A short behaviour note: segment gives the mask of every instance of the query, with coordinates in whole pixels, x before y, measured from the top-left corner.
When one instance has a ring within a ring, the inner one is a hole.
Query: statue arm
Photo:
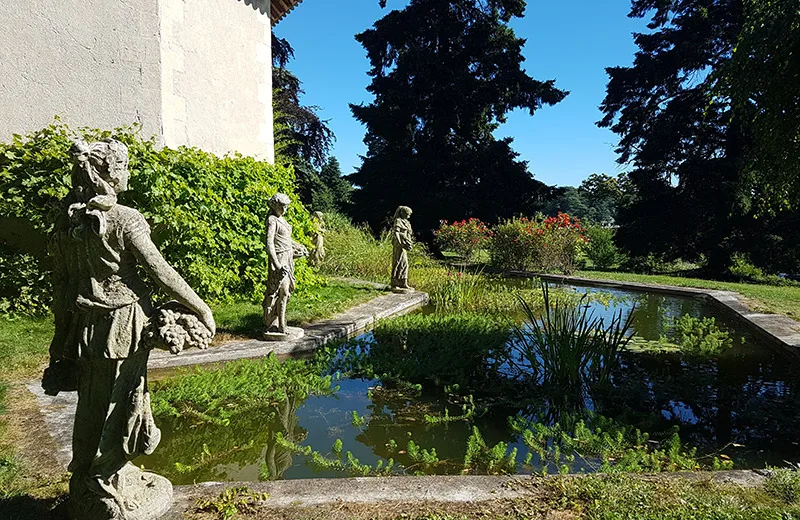
[[[143,267],[167,294],[197,314],[200,319],[213,334],[217,331],[212,312],[208,306],[185,281],[166,261],[150,238],[147,232],[141,231],[132,235],[128,239],[128,244]]]

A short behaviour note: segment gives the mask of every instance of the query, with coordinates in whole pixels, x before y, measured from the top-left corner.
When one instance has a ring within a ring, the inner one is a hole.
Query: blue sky
[[[537,179],[549,184],[576,186],[592,172],[614,175],[625,169],[615,162],[616,135],[594,124],[602,117],[598,107],[604,97],[607,78],[605,66],[631,65],[635,49],[631,33],[645,31],[645,21],[628,19],[630,0],[528,0],[526,16],[511,23],[517,35],[528,40],[522,52],[527,59],[523,64],[529,75],[540,80],[555,79],[558,87],[571,92],[567,99],[552,107],[544,107],[533,116],[523,111],[515,111],[496,133],[498,137],[510,136],[514,138],[512,146],[529,165],[529,169]],[[377,0],[305,0],[275,27],[275,35],[289,40],[295,50],[295,58],[288,66],[301,80],[306,93],[302,100],[304,104],[318,106],[321,117],[328,121],[337,138],[333,153],[339,159],[344,173],[350,173],[361,164],[359,156],[367,151],[363,141],[365,128],[352,117],[347,103],[369,102],[371,98],[365,89],[370,80],[366,73],[369,67],[364,49],[354,39],[355,34],[366,29],[392,9],[399,9],[407,4],[402,0],[390,0],[386,9],[380,9]]]

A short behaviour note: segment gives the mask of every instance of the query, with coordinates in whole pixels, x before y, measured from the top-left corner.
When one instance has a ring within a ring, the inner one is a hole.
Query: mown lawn
[[[751,307],[758,311],[779,314],[784,314],[800,322],[800,287],[792,286],[779,286],[728,282],[664,275],[651,275],[604,271],[579,271],[574,274],[581,277],[596,279],[606,279],[627,282],[647,283],[712,289],[734,291],[741,294],[751,301]]]

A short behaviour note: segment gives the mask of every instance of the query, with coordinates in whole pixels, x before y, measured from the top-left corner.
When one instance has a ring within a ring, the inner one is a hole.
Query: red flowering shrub
[[[504,271],[513,270],[534,270],[538,264],[538,258],[541,247],[543,231],[537,222],[524,217],[520,218],[515,218],[498,223],[493,229],[493,235],[489,249],[492,266]]]
[[[464,259],[468,261],[472,258],[475,252],[487,246],[492,233],[482,221],[476,218],[471,218],[467,220],[457,221],[450,224],[445,220],[441,221],[440,228],[434,232],[436,243],[444,250],[449,250],[455,252]]]
[[[581,247],[587,240],[584,235],[584,229],[579,220],[564,213],[559,213],[558,216],[544,218],[540,216],[532,220],[527,218],[516,218],[502,222],[494,227],[494,235],[490,248],[491,259],[493,266],[501,270],[524,270],[545,272],[556,271],[568,274],[574,271],[576,259]]]

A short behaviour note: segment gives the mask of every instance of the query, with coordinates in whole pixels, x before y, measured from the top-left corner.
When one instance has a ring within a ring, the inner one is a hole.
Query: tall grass
[[[610,373],[617,364],[619,353],[629,342],[633,312],[623,321],[622,310],[615,314],[607,326],[602,318],[596,318],[590,313],[585,294],[576,305],[559,300],[551,301],[548,285],[542,283],[542,294],[544,302],[544,314],[540,320],[533,308],[523,297],[519,299],[525,318],[525,324],[514,326],[511,363],[519,370],[519,375],[535,384],[577,406],[584,404],[586,399],[591,397],[592,388],[609,383]]]

